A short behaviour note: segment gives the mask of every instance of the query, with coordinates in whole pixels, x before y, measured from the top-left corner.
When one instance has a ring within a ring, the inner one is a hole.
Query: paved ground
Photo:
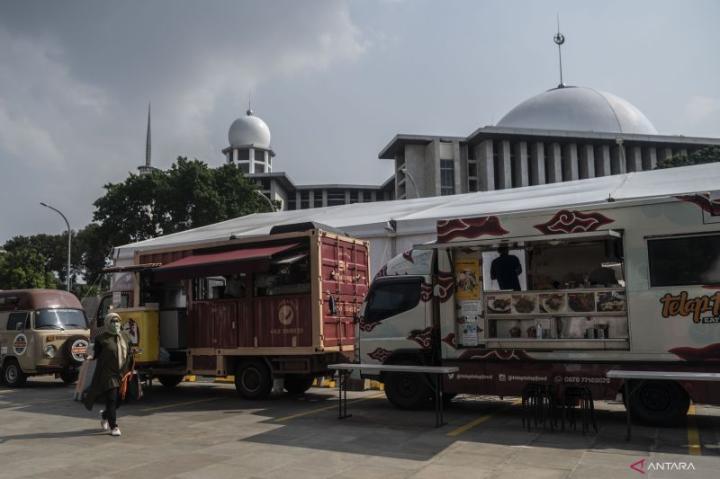
[[[489,398],[463,397],[456,399],[446,415],[449,425],[435,430],[432,411],[397,411],[376,391],[350,393],[352,418],[337,421],[334,390],[317,388],[300,397],[279,395],[265,402],[240,401],[231,385],[187,383],[170,392],[157,385],[140,404],[124,405],[120,410],[121,439],[100,433],[97,410],[90,414],[78,403],[69,400],[72,390],[52,380],[36,379],[20,390],[0,389],[0,478],[38,477],[147,478],[313,478],[444,478],[564,478],[717,477],[720,469],[720,408],[698,406],[687,427],[671,429],[635,427],[633,442],[624,441],[624,415],[620,405],[602,402],[597,404],[600,433],[584,436],[579,432],[523,431],[520,411],[511,398],[504,401]],[[650,464],[691,462],[695,470],[687,472],[649,471],[643,476],[628,466],[644,458],[646,471]]]

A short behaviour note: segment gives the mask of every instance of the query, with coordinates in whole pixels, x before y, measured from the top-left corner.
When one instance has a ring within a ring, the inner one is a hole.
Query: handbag
[[[135,370],[131,370],[122,377],[120,388],[120,399],[127,402],[136,401],[142,399],[143,393],[140,376]]]

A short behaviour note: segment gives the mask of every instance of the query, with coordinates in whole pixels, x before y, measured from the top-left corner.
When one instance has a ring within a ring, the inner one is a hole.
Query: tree
[[[656,169],[661,169],[674,167],[696,165],[716,162],[720,162],[720,146],[707,146],[690,153],[689,155],[683,154],[679,154],[673,155],[658,162]]]
[[[214,169],[201,162],[180,157],[168,171],[155,170],[145,176],[132,174],[122,183],[105,185],[106,194],[95,202],[94,222],[76,232],[72,232],[71,277],[83,277],[87,285],[73,280],[75,292],[80,295],[107,287],[107,277],[103,272],[113,247],[205,225],[260,211],[266,211],[270,208],[254,191],[257,187],[248,181],[237,165],[229,164]],[[4,243],[4,252],[0,254],[0,288],[43,287],[53,288],[65,283],[67,263],[67,233],[55,235],[42,234],[15,237]]]
[[[113,247],[206,225],[257,212],[269,211],[269,205],[253,191],[258,188],[246,179],[239,167],[234,164],[226,164],[218,168],[211,168],[202,161],[178,157],[177,161],[167,171],[155,170],[146,175],[131,174],[123,183],[105,185],[106,194],[94,202],[95,210],[93,218],[97,226],[92,229],[86,228],[87,241],[92,244],[96,255],[84,265],[94,271],[101,263],[99,255],[102,250],[107,255]]]
[[[47,260],[43,255],[31,246],[27,245],[17,246],[0,254],[0,289],[46,288],[57,288],[57,282],[53,273],[46,268]]]

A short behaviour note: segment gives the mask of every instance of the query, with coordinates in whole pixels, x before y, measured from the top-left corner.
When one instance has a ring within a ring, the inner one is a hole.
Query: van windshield
[[[36,316],[35,325],[35,329],[56,329],[60,330],[69,329],[84,329],[88,328],[87,320],[82,310],[72,309],[45,309],[38,312]]]

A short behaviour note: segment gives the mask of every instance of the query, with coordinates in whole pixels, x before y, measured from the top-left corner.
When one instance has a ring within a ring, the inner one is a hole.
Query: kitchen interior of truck
[[[622,236],[621,231],[607,231],[599,235],[567,234],[560,238],[520,238],[501,243],[497,241],[469,243],[450,248],[456,287],[457,328],[456,335],[460,347],[474,347],[480,344],[490,348],[549,349],[628,349],[629,344]]]
[[[297,327],[310,316],[310,248],[308,237],[230,248],[226,247],[201,250],[166,263],[144,275],[141,284],[141,304],[159,303],[161,321],[187,321],[186,327],[170,328],[161,326],[161,330],[186,332],[185,338],[174,338],[169,345],[174,348],[221,348],[307,346],[312,344],[311,329]],[[279,314],[289,326],[294,320],[295,334],[272,334],[272,329],[260,327],[257,322]]]

